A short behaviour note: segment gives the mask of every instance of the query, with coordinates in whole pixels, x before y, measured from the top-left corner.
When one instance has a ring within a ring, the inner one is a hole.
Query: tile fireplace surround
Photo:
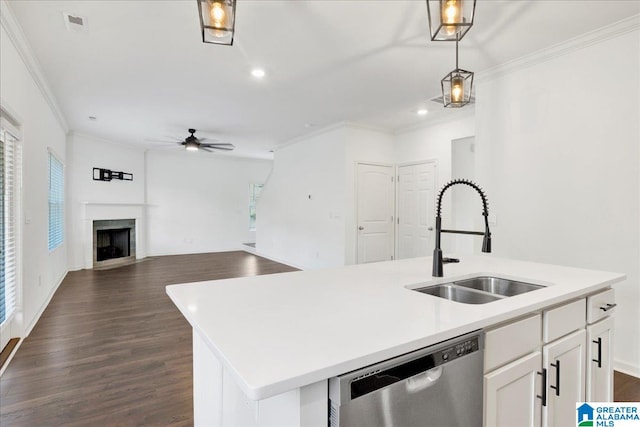
[[[144,232],[146,226],[145,221],[145,204],[129,203],[111,203],[83,202],[84,210],[83,257],[84,263],[83,268],[87,269],[107,267],[111,266],[113,260],[109,260],[100,262],[96,266],[96,231],[94,227],[94,221],[102,221],[103,226],[108,229],[133,227],[130,233],[131,251],[129,257],[117,259],[124,260],[124,264],[130,263],[138,259],[144,258],[146,255]],[[127,221],[122,225],[118,225],[116,221]]]

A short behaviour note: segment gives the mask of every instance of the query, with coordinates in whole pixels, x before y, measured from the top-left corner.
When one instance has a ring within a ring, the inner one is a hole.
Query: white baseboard
[[[9,356],[0,370],[0,378],[10,364],[10,363],[17,351],[20,347],[24,340],[24,338],[19,338],[19,342],[18,343],[13,349]]]
[[[258,251],[252,252],[250,252],[245,249],[243,249],[247,252],[252,253],[263,258],[265,258],[275,262],[289,266],[301,270],[306,270],[306,268],[298,265],[293,264],[293,263],[275,258],[267,255]]]
[[[53,288],[49,294],[45,302],[40,308],[38,312],[28,327],[26,328],[23,339],[29,336],[32,330],[35,326],[46,308],[55,294],[60,285],[66,277],[68,270],[64,272],[64,273]]]
[[[628,362],[615,359],[614,362],[614,370],[618,371],[625,374],[633,376],[640,379],[640,366],[637,364],[635,364]]]
[[[257,255],[257,253],[256,248],[251,246],[245,245],[243,243],[242,248],[242,250],[249,253],[256,255]]]

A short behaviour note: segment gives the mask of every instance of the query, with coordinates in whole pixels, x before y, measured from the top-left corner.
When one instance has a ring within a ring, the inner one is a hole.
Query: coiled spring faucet
[[[435,246],[433,254],[433,264],[432,277],[443,277],[443,264],[450,262],[458,262],[458,260],[447,258],[443,259],[441,247],[441,233],[467,234],[474,235],[484,235],[483,239],[482,252],[491,253],[491,235],[488,222],[488,203],[487,198],[483,190],[476,184],[470,180],[462,179],[455,179],[446,184],[441,190],[438,196],[436,212],[436,227]],[[477,191],[481,197],[483,205],[483,212],[485,228],[484,232],[456,230],[443,230],[441,227],[441,208],[442,198],[446,190],[457,184],[463,184],[471,187]]]

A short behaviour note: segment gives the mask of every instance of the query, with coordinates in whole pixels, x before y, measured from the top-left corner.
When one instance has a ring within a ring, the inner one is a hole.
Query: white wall
[[[67,142],[68,207],[67,212],[68,244],[68,262],[70,271],[92,267],[92,259],[87,259],[87,250],[92,254],[92,247],[89,243],[92,233],[91,217],[95,216],[100,219],[119,219],[131,218],[143,213],[142,206],[133,209],[139,214],[124,211],[131,209],[120,204],[136,204],[143,205],[145,201],[145,167],[144,150],[127,145],[119,144],[80,134],[69,134]],[[116,180],[108,181],[93,181],[93,167],[133,173],[133,181]],[[141,237],[137,239],[137,257],[144,257],[144,231],[144,218],[138,217],[137,230]],[[114,212],[118,209],[124,212],[120,215]]]
[[[484,230],[483,218],[480,214],[482,208],[481,199],[475,191],[468,186],[458,185],[451,188],[451,223],[454,229],[461,230],[474,230],[479,231]],[[452,151],[452,178],[468,179],[475,182],[475,137],[469,137],[452,141],[451,147]],[[456,253],[465,253],[470,254],[481,251],[482,245],[482,239],[477,236],[455,234],[451,236],[453,240],[453,248]]]
[[[273,170],[257,204],[257,214],[256,249],[258,253],[303,269],[334,267],[344,265],[345,259],[345,206],[346,188],[345,183],[347,131],[345,127],[338,127],[278,149],[275,153]]]
[[[478,180],[486,185],[493,212],[497,214],[497,225],[492,228],[494,254],[514,258],[627,273],[628,279],[616,287],[618,307],[616,318],[616,367],[640,376],[640,316],[639,265],[640,247],[639,210],[640,164],[639,95],[640,75],[640,35],[637,30],[490,80],[477,82],[477,114],[476,151]]]
[[[258,223],[256,250],[261,254],[304,269],[312,269],[334,267],[355,263],[356,251],[356,224],[355,175],[357,162],[392,163],[393,153],[392,137],[387,134],[347,123],[326,129],[278,149],[275,154],[274,169],[264,189],[257,207]]]
[[[249,230],[249,183],[264,183],[271,169],[272,162],[268,160],[256,160],[237,158],[224,158],[202,152],[149,151],[146,155],[147,217],[148,255],[162,255],[213,252],[240,249],[243,242],[252,242],[255,233]]]
[[[451,145],[453,140],[468,137],[475,135],[475,117],[472,110],[459,110],[458,117],[447,121],[400,133],[395,136],[395,163],[402,163],[415,162],[434,159],[438,159],[436,188],[438,190],[452,178],[452,158]]]
[[[15,114],[16,118],[19,122],[24,143],[23,160],[23,181],[22,196],[23,200],[22,237],[22,289],[20,301],[22,308],[20,329],[26,333],[32,328],[50,297],[66,274],[67,268],[66,242],[52,252],[48,252],[48,154],[47,147],[51,147],[65,164],[65,130],[55,115],[19,53],[3,25],[0,31],[0,93],[2,106]],[[2,13],[9,13],[3,6]]]

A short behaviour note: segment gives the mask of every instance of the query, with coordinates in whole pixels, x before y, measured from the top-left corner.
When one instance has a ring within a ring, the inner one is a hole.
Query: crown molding
[[[72,130],[67,133],[68,140],[72,140],[75,138],[84,138],[98,143],[111,145],[130,150],[142,152],[146,151],[146,147],[133,143],[117,141],[112,140],[101,137],[88,133],[79,132],[74,130]]]
[[[453,122],[465,119],[469,117],[474,117],[475,113],[475,105],[464,110],[457,110],[455,114],[447,114],[430,119],[398,129],[392,134],[395,136],[405,134],[407,133],[424,129],[439,125],[445,123]]]
[[[518,70],[530,67],[537,64],[549,61],[553,59],[613,38],[619,37],[628,33],[640,29],[640,13],[614,23],[586,33],[544,49],[535,52],[477,73],[476,74],[477,80],[481,82],[492,80],[503,76]]]
[[[286,147],[302,142],[314,137],[339,129],[358,129],[376,132],[391,136],[394,134],[383,128],[368,125],[356,122],[346,121],[340,121],[334,123],[293,138],[279,144],[274,148],[274,152]]]
[[[40,65],[34,54],[32,49],[25,36],[19,23],[13,14],[7,1],[5,0],[0,0],[0,24],[6,31],[9,37],[46,101],[65,133],[69,131],[69,127],[60,107],[52,92]]]
[[[345,122],[337,122],[301,135],[290,139],[282,143],[275,146],[273,150],[275,152],[284,148],[307,140],[314,137],[336,130],[347,126]]]
[[[390,135],[394,133],[383,127],[376,126],[362,123],[358,122],[346,121],[341,123],[346,127],[363,130],[371,131],[383,134]]]

